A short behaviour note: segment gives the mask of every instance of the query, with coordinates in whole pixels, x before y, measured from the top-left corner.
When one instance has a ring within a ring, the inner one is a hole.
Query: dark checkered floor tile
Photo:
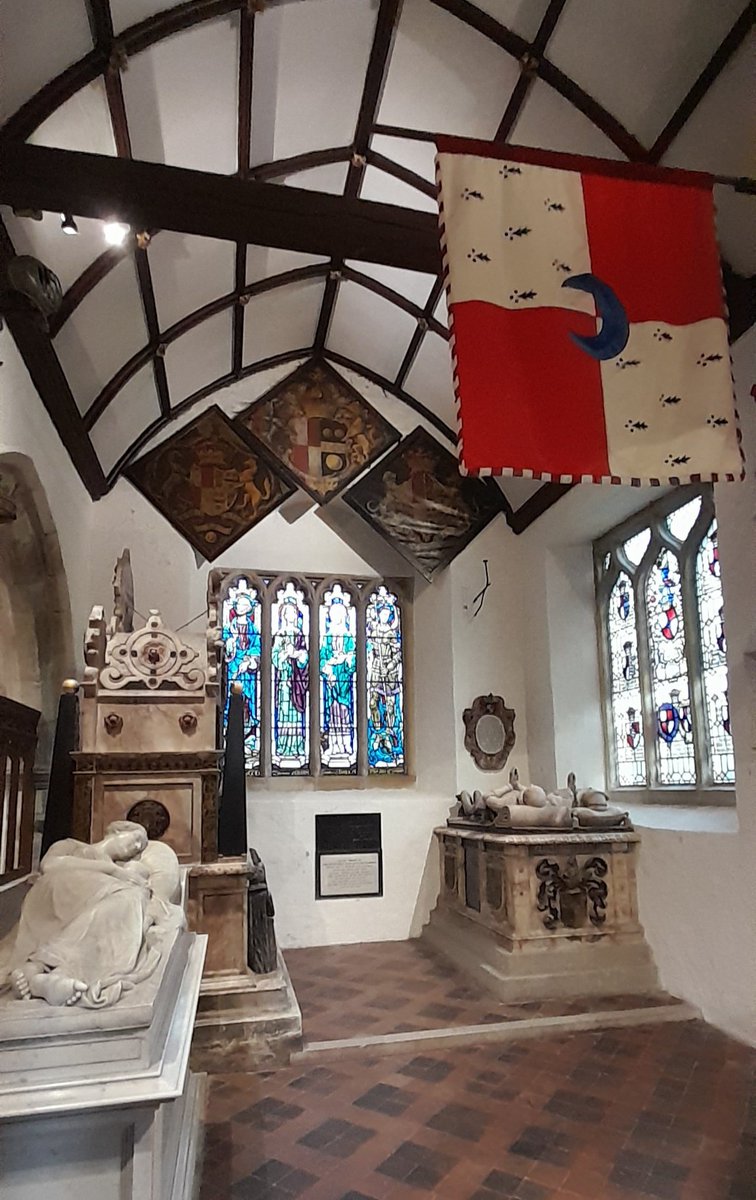
[[[538,1126],[527,1126],[520,1135],[510,1147],[510,1152],[523,1157],[558,1165],[564,1165],[569,1161],[570,1151],[569,1139],[563,1134],[552,1129]]]
[[[456,1160],[450,1156],[415,1143],[408,1141],[401,1144],[377,1169],[380,1173],[423,1190],[432,1191],[454,1165]]]
[[[453,1135],[467,1141],[478,1141],[487,1122],[479,1110],[466,1107],[462,1105],[453,1103],[446,1106],[434,1115],[427,1123],[427,1127]]]
[[[441,1059],[431,1058],[423,1056],[417,1056],[402,1068],[400,1073],[429,1082],[441,1082],[446,1078],[451,1069],[449,1065]]]
[[[591,1095],[567,1090],[559,1089],[550,1099],[544,1107],[547,1111],[556,1115],[580,1122],[597,1122],[602,1120],[606,1107],[606,1102],[599,1098]]]
[[[424,1050],[408,1047],[390,1054],[332,1055],[253,1075],[210,1076],[200,1200],[468,1200],[756,1200],[756,1053],[699,1021],[577,1033],[554,1033],[527,1040]],[[456,1003],[463,1011],[476,1007],[473,998],[449,996],[466,981],[440,979],[432,962],[400,942],[387,947],[346,947],[324,952],[319,968],[320,983],[356,992],[340,1000],[320,998],[323,1015],[334,1027],[345,1014],[358,1023],[366,1013],[378,1030],[394,1024],[416,1025],[420,1008]],[[378,1005],[368,1009],[364,1000],[380,996],[407,996],[400,1012]],[[316,1007],[318,977],[314,969],[309,987]],[[511,1019],[511,1006],[502,1006],[503,1019]],[[477,1019],[492,1010],[480,1005]]]
[[[374,1130],[353,1124],[349,1121],[333,1118],[326,1121],[300,1138],[299,1143],[308,1147],[319,1150],[338,1158],[348,1158],[367,1141],[374,1136]]]
[[[500,1171],[494,1169],[483,1181],[483,1192],[491,1197],[514,1197],[518,1200],[546,1200],[551,1189],[538,1184],[521,1177]]]
[[[661,996],[613,996],[595,999],[532,1001],[519,1005],[497,1003],[490,995],[416,939],[398,943],[375,943],[293,950],[287,952],[286,959],[302,1011],[305,1040],[310,1042],[336,1040],[365,1033],[376,1035],[411,1029],[430,1029],[506,1022],[538,1015],[553,1016],[562,1014],[591,1012],[598,1007],[615,1009],[670,1002],[672,998]]]
[[[415,1093],[403,1090],[393,1086],[382,1084],[378,1084],[353,1102],[356,1107],[388,1115],[397,1116],[403,1114],[416,1098]]]
[[[317,1177],[280,1161],[273,1159],[264,1163],[249,1175],[236,1181],[232,1186],[231,1195],[234,1200],[291,1200],[302,1195],[317,1181]]]
[[[253,1128],[271,1131],[279,1128],[281,1124],[300,1115],[304,1110],[297,1105],[286,1103],[273,1097],[265,1097],[249,1108],[235,1116],[235,1120],[247,1124]]]

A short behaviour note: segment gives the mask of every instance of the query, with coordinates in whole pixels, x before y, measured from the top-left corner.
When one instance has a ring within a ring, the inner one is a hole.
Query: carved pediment
[[[178,634],[165,628],[158,610],[151,610],[145,627],[129,634],[117,633],[108,639],[105,656],[105,664],[100,673],[100,685],[103,690],[114,691],[130,688],[160,691],[177,689],[188,692],[198,692],[204,690],[207,678],[199,650],[182,640]]]

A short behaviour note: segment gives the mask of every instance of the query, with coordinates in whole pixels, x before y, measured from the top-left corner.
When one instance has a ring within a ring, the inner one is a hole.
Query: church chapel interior
[[[0,8],[0,1196],[16,1200],[756,1200],[756,164],[756,0],[6,0]]]

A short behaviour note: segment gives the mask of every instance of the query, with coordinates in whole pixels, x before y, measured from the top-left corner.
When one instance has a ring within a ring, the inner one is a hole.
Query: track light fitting
[[[78,227],[73,216],[69,214],[61,213],[61,229],[63,233],[73,236],[79,233]]]

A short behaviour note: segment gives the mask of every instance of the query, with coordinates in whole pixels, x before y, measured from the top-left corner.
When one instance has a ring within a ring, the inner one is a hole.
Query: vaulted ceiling
[[[753,302],[745,281],[756,269],[752,195],[742,177],[754,172],[747,118],[756,4],[737,0],[478,0],[193,0],[167,9],[157,0],[6,0],[3,12],[3,85],[0,138],[1,259],[25,252],[43,260],[61,279],[65,299],[47,334],[24,316],[9,314],[9,325],[69,453],[93,496],[102,495],[141,449],[228,384],[315,352],[356,370],[416,410],[451,442],[455,422],[434,216],[433,134],[440,131],[586,154],[707,170],[722,178],[717,194],[720,239],[733,293]],[[133,230],[122,247],[105,248],[102,220],[123,219]],[[66,238],[59,227],[62,210],[76,215],[80,236]],[[12,209],[41,209],[41,221],[18,215]]]

